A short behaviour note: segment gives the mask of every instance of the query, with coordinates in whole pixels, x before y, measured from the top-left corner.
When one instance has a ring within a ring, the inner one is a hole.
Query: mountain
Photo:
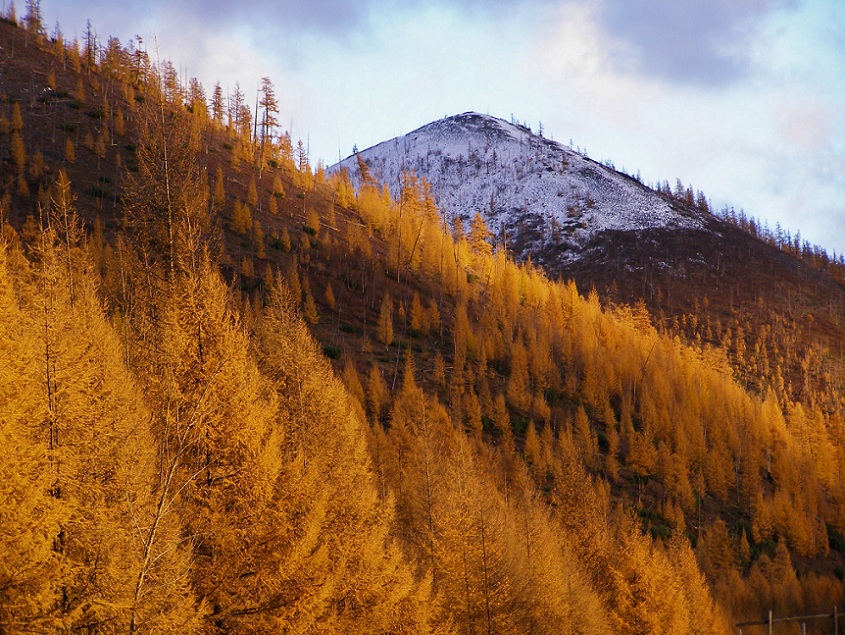
[[[821,613],[845,601],[845,444],[838,351],[821,339],[837,337],[837,279],[814,264],[663,194],[669,210],[624,176],[584,162],[606,193],[639,198],[667,222],[630,232],[631,218],[588,236],[560,261],[589,277],[575,284],[517,257],[508,227],[508,250],[490,246],[479,223],[453,233],[422,182],[411,178],[393,199],[371,177],[353,185],[343,170],[328,176],[284,130],[256,128],[244,110],[226,121],[221,90],[181,84],[175,68],[113,38],[100,50],[90,28],[88,46],[47,39],[32,14],[24,29],[8,13],[0,24],[0,475],[0,597],[0,632],[177,633],[182,634],[280,632],[469,635],[473,633],[728,633],[733,622],[775,615]],[[699,302],[668,311],[687,292]],[[624,304],[623,292],[651,303]],[[506,137],[520,133],[494,122]],[[535,245],[556,248],[546,236]]]
[[[596,289],[605,302],[632,304],[644,302],[657,326],[694,343],[725,349],[736,372],[763,394],[772,386],[783,392],[783,399],[798,399],[812,391],[825,394],[823,400],[831,410],[843,406],[843,396],[827,378],[845,372],[845,287],[841,269],[833,272],[826,254],[806,245],[795,247],[791,241],[758,232],[753,224],[712,214],[702,192],[695,196],[691,187],[670,191],[667,183],[657,192],[628,175],[579,154],[563,144],[542,137],[523,126],[472,111],[432,122],[414,131],[358,152],[328,170],[347,170],[353,183],[361,184],[360,164],[365,164],[370,177],[387,184],[395,198],[400,194],[403,171],[412,171],[429,183],[435,200],[448,218],[466,221],[479,212],[495,234],[495,241],[518,259],[536,262],[553,278],[573,279],[582,290]],[[760,339],[756,330],[748,328],[749,321],[767,326],[769,334]],[[783,359],[783,349],[794,350],[793,362]],[[814,360],[808,373],[804,359]],[[760,368],[772,369],[761,375]]]
[[[467,222],[477,211],[482,214],[499,241],[506,241],[519,257],[531,256],[537,262],[555,267],[580,259],[585,248],[605,231],[638,232],[655,229],[703,229],[708,220],[698,211],[665,199],[634,179],[596,162],[559,143],[533,133],[526,127],[479,113],[468,112],[428,124],[410,133],[376,145],[346,159],[329,170],[346,168],[355,183],[360,181],[358,157],[366,162],[373,177],[389,186],[393,195],[398,196],[402,171],[413,171],[431,184],[437,205],[449,216]]]

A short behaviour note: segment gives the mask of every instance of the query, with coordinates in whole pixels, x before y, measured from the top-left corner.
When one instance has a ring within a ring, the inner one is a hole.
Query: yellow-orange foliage
[[[752,335],[740,322],[706,325],[727,348],[691,347],[655,329],[643,308],[603,306],[595,292],[583,297],[573,283],[552,282],[530,264],[518,265],[493,246],[482,218],[450,228],[425,182],[407,172],[397,201],[362,168],[357,194],[346,173],[313,177],[304,145],[283,134],[267,151],[308,201],[305,223],[317,235],[337,226],[356,271],[390,273],[374,337],[385,346],[393,343],[393,297],[404,300],[413,341],[443,346],[407,359],[401,388],[392,394],[375,359],[363,384],[349,356],[342,386],[298,315],[317,323],[316,303],[297,263],[336,256],[333,239],[291,245],[287,221],[274,215],[261,220],[288,253],[285,284],[267,266],[262,304],[229,290],[209,250],[209,196],[195,156],[208,114],[192,85],[190,118],[172,65],[123,87],[124,96],[144,91],[146,106],[115,104],[142,119],[138,171],[129,176],[124,205],[138,235],[97,246],[98,278],[79,231],[61,227],[69,197],[54,196],[54,213],[42,231],[32,220],[23,232],[26,250],[7,226],[0,256],[0,430],[5,440],[0,495],[16,503],[0,510],[0,629],[186,632],[556,633],[725,632],[726,625],[700,570],[708,571],[720,604],[737,618],[768,607],[797,611],[812,594],[834,602],[842,598],[842,586],[830,576],[795,576],[790,552],[809,558],[827,554],[829,527],[841,533],[845,517],[845,435],[836,409],[786,387],[774,347],[792,345],[781,332]],[[255,150],[247,116],[230,139],[251,206],[262,200],[251,165]],[[254,258],[274,258],[248,205],[235,202],[231,229],[255,239],[256,253],[234,259],[251,278]],[[775,368],[761,397],[734,380],[732,366],[766,368]],[[818,382],[819,350],[807,350],[798,365],[805,394]],[[737,536],[718,516],[724,501],[736,504],[751,533]],[[19,122],[12,121],[11,149],[19,173],[27,163]],[[227,202],[222,169],[218,167],[212,203],[219,211]],[[339,204],[337,214],[310,206],[312,189]],[[699,529],[699,567],[682,531]],[[344,302],[343,285],[326,285],[327,305]],[[642,515],[611,509],[610,494]],[[279,173],[273,173],[273,203],[284,194]],[[109,57],[106,73],[131,76]],[[696,332],[705,327],[686,315],[679,323]],[[108,320],[97,289],[110,298]],[[95,63],[90,87],[100,90]]]

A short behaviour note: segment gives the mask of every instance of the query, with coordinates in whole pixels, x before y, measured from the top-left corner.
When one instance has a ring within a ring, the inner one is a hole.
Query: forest
[[[262,82],[258,107],[252,111],[239,87],[226,96],[218,83],[209,97],[197,79],[183,85],[172,63],[151,60],[139,41],[66,41],[58,28],[48,37],[36,1],[19,22],[13,7],[0,24],[6,78],[0,98],[0,436],[4,448],[0,465],[0,633],[581,633],[728,633],[735,622],[777,615],[829,612],[842,601],[845,554],[845,439],[838,382],[816,375],[803,347],[788,345],[788,325],[741,324],[702,339],[696,315],[676,316],[677,328],[664,328],[644,306],[609,303],[496,248],[480,214],[467,226],[446,222],[425,182],[409,172],[395,200],[360,166],[364,179],[356,190],[343,172],[330,175],[279,127],[281,102],[269,77]]]

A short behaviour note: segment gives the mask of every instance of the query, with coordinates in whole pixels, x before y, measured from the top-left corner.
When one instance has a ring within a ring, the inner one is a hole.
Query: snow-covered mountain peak
[[[494,232],[525,255],[536,257],[553,246],[559,260],[575,260],[590,240],[603,231],[637,231],[654,228],[701,228],[705,223],[700,215],[672,204],[632,178],[589,159],[561,144],[533,133],[529,128],[476,112],[469,112],[432,122],[407,134],[379,144],[359,153],[376,179],[387,184],[394,196],[398,195],[402,171],[412,171],[430,182],[437,204],[449,217],[467,220],[480,211]],[[358,182],[358,159],[354,154],[329,170],[347,168],[354,183]]]
[[[450,134],[464,136],[471,134],[481,136],[487,139],[496,139],[500,141],[511,140],[521,143],[527,142],[533,134],[529,129],[521,125],[507,122],[501,119],[480,113],[470,111],[464,113],[433,122],[418,129],[410,134],[421,133]]]

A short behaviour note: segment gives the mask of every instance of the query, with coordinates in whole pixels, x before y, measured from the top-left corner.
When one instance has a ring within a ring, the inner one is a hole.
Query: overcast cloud
[[[636,1],[600,0],[596,14],[606,36],[626,43],[625,53],[633,57],[635,72],[673,82],[710,85],[718,87],[747,77],[752,69],[752,53],[754,41],[759,35],[761,25],[771,12],[796,7],[797,0],[643,0]],[[631,69],[631,60],[614,59],[617,69]]]

